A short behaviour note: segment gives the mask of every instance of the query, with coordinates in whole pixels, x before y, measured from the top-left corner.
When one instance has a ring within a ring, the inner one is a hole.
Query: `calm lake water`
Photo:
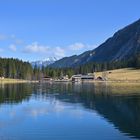
[[[10,84],[0,85],[0,140],[94,140],[119,140],[140,139],[140,88],[136,90],[133,86],[131,92],[128,87],[118,87],[114,88],[102,83],[98,84],[88,83],[83,84],[59,83],[53,84]]]

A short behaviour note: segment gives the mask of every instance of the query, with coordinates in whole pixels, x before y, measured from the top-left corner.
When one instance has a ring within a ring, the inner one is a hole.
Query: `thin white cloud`
[[[16,45],[12,44],[9,46],[9,48],[10,50],[15,52],[17,50]]]
[[[38,44],[40,43],[35,42],[31,44],[24,47],[25,48],[21,51],[24,53],[30,53],[28,54],[32,53],[33,54],[37,53],[38,55],[38,53],[46,56],[47,57],[53,56],[57,58],[61,58],[65,56],[65,50],[63,48],[59,47],[53,47],[42,45]]]
[[[76,43],[74,44],[73,44],[67,47],[71,50],[74,51],[76,51],[81,50],[86,47],[85,46],[83,43]]]
[[[67,50],[73,51],[77,51],[81,53],[82,52],[89,50],[95,49],[97,46],[95,45],[91,45],[80,43],[75,43],[71,45],[70,45],[66,48],[69,48]]]
[[[23,50],[24,53],[47,53],[49,48],[50,47],[40,45],[36,42],[35,42],[31,44],[26,46]]]
[[[65,57],[66,56],[65,51],[65,50],[60,47],[55,47],[53,50],[55,57],[60,58]]]
[[[98,45],[87,45],[87,50],[92,50],[98,47]]]
[[[4,41],[8,42],[6,41],[13,43],[11,44],[19,45],[23,45],[24,43],[24,41],[23,40],[16,37],[16,35],[12,34],[13,35],[0,34],[0,41]]]
[[[58,59],[62,58],[66,56],[69,56],[82,53],[85,51],[94,49],[97,46],[93,45],[88,45],[81,43],[75,43],[64,47],[56,46],[57,47],[53,46],[53,47],[45,45],[40,45],[39,43],[35,42],[33,43],[28,45],[24,47],[25,48],[21,51],[24,53],[33,54],[41,54],[41,56],[48,57],[52,57],[52,56],[57,58]]]
[[[24,44],[24,41],[20,39],[15,39],[14,42],[16,45],[20,45]]]
[[[2,41],[7,40],[5,41],[10,40],[15,40],[16,38],[16,37],[13,33],[12,35],[0,34],[0,40],[4,40]]]

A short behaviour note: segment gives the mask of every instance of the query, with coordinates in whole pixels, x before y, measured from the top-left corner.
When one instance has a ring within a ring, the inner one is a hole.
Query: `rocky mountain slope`
[[[66,57],[59,60],[50,65],[50,67],[57,67],[61,68],[68,67],[73,67],[91,62],[105,62],[116,61],[120,61],[126,59],[126,60],[131,57],[135,56],[136,54],[140,52],[140,20],[137,21],[129,25],[115,33],[112,37],[106,40],[105,42],[95,49],[94,50],[85,52],[80,55],[75,55],[70,57]]]

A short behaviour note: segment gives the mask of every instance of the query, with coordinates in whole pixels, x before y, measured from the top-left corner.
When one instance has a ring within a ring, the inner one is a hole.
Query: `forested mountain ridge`
[[[69,67],[73,67],[78,66],[92,62],[113,62],[125,60],[129,59],[131,57],[136,57],[134,56],[140,53],[140,18],[139,20],[129,25],[115,33],[112,37],[106,40],[105,42],[95,49],[94,50],[85,52],[80,55],[76,55],[69,57],[63,58],[55,62],[54,64],[50,65],[50,67],[60,68]]]

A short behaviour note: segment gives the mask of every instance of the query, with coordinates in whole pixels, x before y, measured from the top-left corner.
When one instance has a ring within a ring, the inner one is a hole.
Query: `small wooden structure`
[[[100,76],[99,76],[95,79],[99,81],[104,81],[104,78]]]

